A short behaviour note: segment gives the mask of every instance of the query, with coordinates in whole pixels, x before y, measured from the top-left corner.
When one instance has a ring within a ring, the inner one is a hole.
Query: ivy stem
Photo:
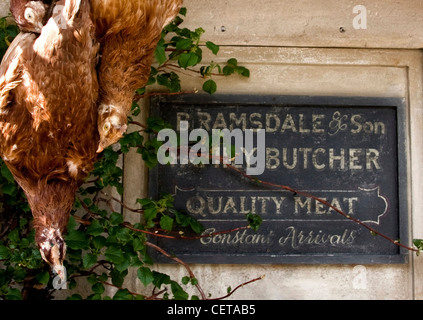
[[[255,183],[292,192],[295,195],[301,195],[308,198],[315,200],[332,209],[341,215],[350,220],[367,229],[374,234],[378,235],[392,243],[398,246],[406,249],[410,251],[419,252],[419,250],[405,245],[395,240],[364,223],[362,221],[347,214],[327,201],[308,193],[294,189],[288,186],[273,183],[264,181],[251,176],[247,174],[243,171],[229,164],[225,165],[230,169],[238,173],[247,179]]]
[[[187,271],[190,277],[190,279],[195,279],[195,275],[194,274],[188,265],[180,259],[171,255],[161,248],[154,244],[150,242],[146,241],[145,244],[159,252],[168,258],[176,262],[184,267]],[[203,300],[206,300],[207,298],[203,290],[199,284],[197,283],[195,286],[199,292]]]

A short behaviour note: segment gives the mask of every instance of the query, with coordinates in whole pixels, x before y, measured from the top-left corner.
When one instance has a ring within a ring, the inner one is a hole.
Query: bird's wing
[[[36,37],[33,33],[20,33],[13,41],[3,57],[0,67],[0,113],[4,111],[4,108],[8,105],[9,101],[9,96],[11,91],[18,86],[21,81],[20,76],[21,72],[20,68],[21,64],[21,60],[22,54],[26,48],[32,45]]]
[[[162,14],[163,14],[164,19],[162,27],[163,28],[171,22],[177,15],[182,6],[182,0],[173,0],[169,1],[164,1],[164,4],[162,5],[164,10]]]

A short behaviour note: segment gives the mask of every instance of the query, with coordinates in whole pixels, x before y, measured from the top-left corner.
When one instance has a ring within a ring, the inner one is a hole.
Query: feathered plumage
[[[48,10],[49,5],[40,0],[35,1],[23,0],[10,0],[10,11],[14,19],[21,30],[25,32],[31,32],[40,33],[43,26],[45,22],[45,18]]]
[[[63,238],[76,191],[92,169],[95,160],[98,140],[97,119],[98,82],[95,68],[98,46],[95,41],[93,24],[90,18],[90,8],[88,0],[60,0],[57,4],[65,7],[51,17],[38,38],[32,33],[20,33],[14,40],[3,58],[0,68],[0,155],[27,196],[34,218],[34,227],[36,231],[36,241],[43,257],[59,273],[67,250]]]
[[[34,227],[36,231],[36,241],[43,257],[59,274],[66,252],[66,245],[63,238],[76,191],[92,169],[98,151],[118,140],[126,130],[127,115],[130,111],[133,96],[136,89],[145,85],[148,79],[156,45],[163,29],[178,13],[182,0],[91,0],[91,9],[88,0],[53,0],[60,10],[48,9],[46,15],[51,17],[42,29],[39,37],[33,33],[20,33],[13,42],[3,58],[0,68],[0,155],[27,196],[34,218]],[[97,66],[99,45],[101,43],[101,64]],[[101,89],[99,97],[97,71],[100,78]]]
[[[121,0],[117,1],[103,0],[91,0],[92,16],[96,29],[96,33],[101,45],[101,63],[99,67],[100,96],[99,105],[98,130],[100,135],[99,152],[120,139],[127,129],[127,117],[130,112],[135,90],[146,85],[149,78],[151,65],[153,61],[156,46],[160,39],[163,28],[175,18],[179,11],[183,0]]]

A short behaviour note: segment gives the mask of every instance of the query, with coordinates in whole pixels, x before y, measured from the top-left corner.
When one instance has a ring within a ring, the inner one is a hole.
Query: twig
[[[109,286],[114,287],[120,290],[124,289],[124,288],[113,284],[105,281],[100,281],[104,284]],[[133,296],[135,296],[139,295],[144,297],[144,296],[135,292],[133,292],[125,288],[128,292],[130,294]]]
[[[168,258],[176,262],[181,265],[186,269],[189,274],[190,278],[193,279],[196,277],[188,265],[180,259],[171,255],[161,248],[154,244],[150,242],[146,241],[145,244],[159,252]],[[206,300],[207,298],[204,292],[198,282],[195,286],[199,292],[203,300]]]
[[[249,229],[250,227],[251,226],[246,226],[220,231],[215,232],[201,235],[194,236],[190,236],[178,235],[179,236],[161,234],[157,230],[153,232],[136,228],[129,223],[125,222],[121,225],[129,229],[134,231],[151,235],[157,237],[180,240],[196,240],[210,237],[221,234],[225,234],[234,232],[242,230]]]
[[[240,288],[244,286],[257,281],[261,280],[265,277],[264,275],[260,277],[252,280],[250,280],[237,286],[235,289],[231,290],[228,294],[224,296],[219,298],[207,299],[208,300],[220,300],[228,298],[230,296],[236,291]]]
[[[88,206],[80,199],[79,200],[78,198],[79,202],[82,206],[93,219],[96,219],[99,215],[96,213],[90,210]]]
[[[104,201],[107,202],[111,200],[112,200],[118,203],[123,207],[128,210],[137,213],[142,213],[145,211],[142,209],[135,209],[128,206],[123,202],[120,200],[101,191],[102,194],[108,197],[110,197],[110,199],[99,198],[98,200]]]
[[[189,91],[171,92],[155,92],[140,94],[135,94],[133,100],[135,102],[143,98],[146,98],[154,96],[169,96],[178,95],[189,94],[193,94],[198,92],[198,90],[192,90],[194,91]]]
[[[166,235],[160,234],[156,232],[153,232],[145,230],[134,228],[130,223],[126,222],[125,222],[121,225],[131,230],[142,233],[158,237],[173,239],[177,239],[177,237],[173,236]]]
[[[227,163],[227,168],[228,168],[240,174],[247,179],[253,182],[267,186],[289,191],[296,195],[301,195],[308,198],[315,200],[332,209],[346,218],[367,229],[374,234],[378,235],[392,243],[396,245],[406,249],[410,251],[419,252],[419,250],[405,245],[395,240],[364,223],[362,221],[347,214],[325,200],[308,193],[294,189],[288,186],[273,183],[260,180],[247,174],[243,171]]]
[[[178,66],[179,65],[172,64],[168,63],[170,64],[165,64],[159,67],[159,70],[163,68],[166,68],[180,72],[181,69],[186,70],[191,72],[200,74],[202,79],[203,77],[203,75],[201,75],[201,71],[190,68],[186,68],[184,69]],[[219,76],[225,76],[224,74],[220,73],[211,73],[206,75]]]
[[[153,294],[151,296],[147,297],[145,297],[145,300],[164,300],[159,298],[158,297],[158,296],[166,292],[167,290],[167,288],[163,289],[156,293],[154,293],[154,291],[156,287],[154,287],[153,292]]]

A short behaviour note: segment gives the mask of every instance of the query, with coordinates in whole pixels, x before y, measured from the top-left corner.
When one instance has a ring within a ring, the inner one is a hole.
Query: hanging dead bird
[[[99,69],[100,95],[98,113],[98,128],[100,139],[97,152],[101,152],[108,146],[117,142],[127,130],[127,118],[130,113],[135,90],[146,85],[148,81],[156,47],[164,27],[174,19],[178,13],[182,4],[182,0],[91,0],[92,16],[96,29],[97,36],[101,44],[101,59]]]
[[[10,11],[19,28],[24,32],[29,32],[40,33],[46,21],[46,17],[49,6],[48,4],[42,1],[14,0],[10,0]]]
[[[89,0],[61,0],[56,3],[62,7],[49,20],[39,36],[32,33],[20,33],[14,40],[3,58],[0,68],[0,155],[18,183],[25,192],[34,218],[35,238],[43,259],[48,262],[56,273],[61,274],[66,251],[66,245],[63,237],[77,190],[91,170],[96,159],[96,150],[98,142],[97,117],[98,84],[96,70],[97,54],[99,47],[95,40],[94,29],[90,16]]]

